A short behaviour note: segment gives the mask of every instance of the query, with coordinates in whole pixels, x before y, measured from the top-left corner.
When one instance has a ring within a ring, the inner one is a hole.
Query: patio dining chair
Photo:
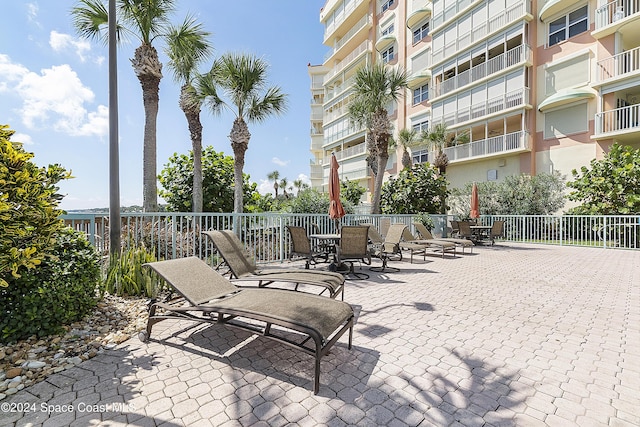
[[[494,245],[495,241],[495,238],[500,238],[504,237],[504,225],[505,221],[499,220],[493,222],[491,229],[489,233],[489,237],[491,241],[491,245]]]
[[[327,254],[316,252],[312,246],[305,227],[286,225],[287,229],[291,238],[292,249],[289,254],[289,260],[292,260],[295,255],[305,259],[305,269],[309,269],[310,265],[318,263],[316,258]]]
[[[370,270],[378,272],[385,272],[389,271],[394,272],[400,272],[399,268],[388,266],[388,261],[394,259],[402,259],[400,244],[402,238],[403,232],[406,227],[404,224],[391,224],[382,244],[380,245],[372,245],[370,249],[371,256],[379,258],[382,262],[382,267],[372,266]]]
[[[337,248],[337,253],[338,259],[342,262],[349,264],[349,270],[346,274],[347,276],[353,276],[357,279],[365,279],[370,278],[368,274],[360,272],[356,272],[354,268],[354,262],[360,262],[369,265],[371,264],[371,255],[369,251],[368,240],[368,232],[369,226],[342,226],[341,233],[340,243]]]

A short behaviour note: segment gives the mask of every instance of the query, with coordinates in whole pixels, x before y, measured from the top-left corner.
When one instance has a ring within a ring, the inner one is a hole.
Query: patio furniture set
[[[308,234],[305,228],[292,226],[288,227],[292,243],[291,257],[296,256],[305,258],[305,268],[279,268],[260,270],[236,234],[230,230],[210,231],[202,233],[212,242],[223,262],[216,270],[198,257],[187,257],[145,264],[166,282],[178,296],[164,301],[151,300],[147,328],[138,335],[144,343],[150,339],[153,326],[163,320],[172,319],[229,325],[298,349],[314,357],[313,392],[317,395],[320,384],[320,361],[348,330],[348,348],[351,350],[354,320],[354,309],[344,301],[344,284],[346,278],[367,279],[369,274],[355,270],[354,263],[359,262],[370,266],[370,270],[378,272],[398,272],[399,268],[388,266],[389,261],[402,259],[403,251],[409,251],[411,263],[415,254],[422,254],[424,258],[428,250],[455,255],[457,247],[472,248],[474,243],[464,238],[434,239],[425,227],[415,223],[419,238],[414,237],[405,224],[390,224],[383,237],[372,224],[342,227],[337,235]],[[342,273],[309,268],[322,260],[346,267]],[[229,278],[224,277],[218,270],[222,264],[228,269]],[[372,266],[372,257],[382,260],[382,266]],[[311,293],[314,288],[320,292]],[[342,301],[336,300],[340,294]]]

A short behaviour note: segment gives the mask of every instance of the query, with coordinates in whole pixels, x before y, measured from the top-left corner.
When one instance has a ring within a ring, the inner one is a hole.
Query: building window
[[[429,22],[426,22],[418,28],[417,29],[413,31],[413,44],[416,44],[428,36],[429,30]]]
[[[572,12],[553,21],[549,25],[549,38],[548,45],[552,46],[562,41],[584,32],[588,30],[588,10],[587,6],[584,6]]]
[[[428,162],[428,156],[429,152],[426,148],[422,150],[414,151],[412,153],[412,162],[415,164],[419,164]]]
[[[393,23],[387,27],[381,32],[381,36],[384,36],[389,35],[394,33],[394,25]]]
[[[422,86],[413,90],[413,105],[416,105],[420,103],[428,100],[428,84],[426,84]]]
[[[381,8],[382,12],[384,12],[393,6],[395,2],[395,0],[387,0],[383,2]]]
[[[383,63],[388,63],[394,59],[394,48],[395,47],[391,46],[389,48],[381,53]]]
[[[412,129],[416,131],[419,134],[423,132],[428,132],[429,124],[428,120],[423,120],[423,121],[416,123],[412,124]]]

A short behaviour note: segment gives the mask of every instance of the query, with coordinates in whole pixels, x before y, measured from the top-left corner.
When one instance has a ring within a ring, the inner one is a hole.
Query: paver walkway
[[[345,300],[353,305],[357,314],[353,350],[348,351],[345,337],[322,362],[320,394],[312,394],[313,359],[299,351],[225,327],[170,321],[155,326],[151,343],[144,344],[134,339],[5,399],[2,403],[34,403],[35,411],[27,413],[0,412],[0,425],[88,426],[92,425],[177,426],[291,425],[434,426],[639,426],[640,418],[640,252],[632,251],[501,243],[493,247],[478,247],[473,253],[451,257],[428,256],[426,261],[393,263],[402,271],[388,274],[371,273],[370,280],[347,282]]]

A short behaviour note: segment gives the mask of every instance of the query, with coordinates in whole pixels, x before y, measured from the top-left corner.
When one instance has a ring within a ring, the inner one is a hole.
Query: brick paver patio
[[[346,335],[322,362],[320,394],[312,393],[313,358],[274,342],[225,327],[170,321],[158,324],[148,345],[134,339],[5,399],[1,402],[36,402],[36,412],[25,413],[0,412],[0,425],[88,426],[92,425],[179,426],[289,425],[480,426],[640,426],[640,252],[634,251],[501,243],[493,247],[477,247],[473,253],[451,257],[428,256],[426,261],[396,262],[401,272],[384,274],[371,272],[370,280],[348,281],[344,299],[353,305],[357,315],[353,350],[347,350]]]

